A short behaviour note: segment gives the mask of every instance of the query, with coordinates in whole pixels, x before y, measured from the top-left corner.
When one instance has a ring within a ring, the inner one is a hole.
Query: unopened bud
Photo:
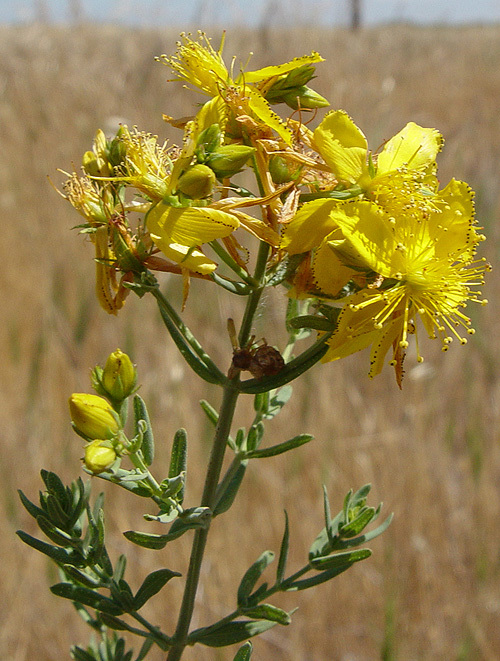
[[[198,138],[197,143],[197,147],[201,147],[205,154],[212,152],[220,146],[221,140],[221,132],[220,128],[218,124],[212,124],[211,126],[201,132]]]
[[[329,102],[323,97],[312,89],[304,85],[287,91],[282,97],[284,102],[290,107],[295,110],[299,108],[306,109],[315,109],[329,106]]]
[[[287,161],[286,159],[279,155],[273,155],[269,162],[269,171],[273,181],[276,185],[287,183],[296,179],[300,172],[300,167]]]
[[[111,353],[107,359],[102,375],[101,382],[104,389],[110,396],[114,400],[120,401],[128,397],[136,386],[137,376],[136,370],[128,355],[117,349],[115,352]]]
[[[201,164],[196,164],[188,170],[179,178],[177,187],[179,191],[193,199],[201,199],[207,197],[212,193],[216,180],[213,170],[205,165]]]
[[[114,449],[105,445],[106,441],[97,439],[91,442],[85,449],[84,462],[87,469],[95,474],[101,473],[113,464],[117,457],[116,453]]]
[[[69,400],[70,413],[72,421],[76,430],[87,438],[94,439],[109,439],[116,435],[120,429],[119,418],[110,405],[105,399],[97,395],[82,393],[73,393]]]
[[[253,147],[242,145],[238,145],[224,145],[220,147],[215,151],[209,155],[207,162],[219,179],[233,176],[241,170],[250,157],[257,150]]]

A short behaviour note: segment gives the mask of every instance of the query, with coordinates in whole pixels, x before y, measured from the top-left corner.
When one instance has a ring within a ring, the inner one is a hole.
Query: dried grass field
[[[384,512],[396,512],[391,529],[371,544],[374,555],[333,581],[310,592],[285,594],[275,602],[288,610],[299,606],[290,628],[276,627],[256,641],[254,656],[259,661],[493,660],[500,659],[500,387],[499,280],[497,266],[484,289],[490,306],[471,310],[477,332],[466,347],[453,346],[446,356],[430,341],[424,342],[425,363],[417,368],[409,356],[403,392],[399,391],[389,370],[369,382],[367,353],[316,369],[297,382],[290,410],[275,421],[269,444],[303,431],[314,434],[315,441],[295,453],[252,463],[235,506],[212,529],[194,626],[201,626],[233,609],[236,585],[246,568],[265,549],[279,550],[285,508],[289,513],[291,529],[291,567],[298,567],[322,524],[322,483],[326,483],[334,506],[340,507],[346,490],[371,481],[373,502],[384,501]],[[94,299],[92,247],[70,229],[79,219],[48,184],[47,175],[59,184],[58,167],[69,169],[89,146],[96,128],[123,122],[167,136],[160,114],[189,115],[196,96],[166,82],[169,71],[152,57],[174,49],[176,36],[171,30],[139,31],[89,25],[72,29],[34,26],[0,27],[0,205],[2,222],[1,259],[0,500],[0,583],[3,595],[0,658],[10,661],[47,661],[68,658],[70,643],[87,641],[88,631],[68,603],[49,594],[48,586],[58,580],[52,565],[14,537],[18,527],[35,535],[35,526],[18,501],[16,487],[36,499],[41,466],[59,472],[68,482],[80,475],[81,444],[70,428],[66,402],[71,392],[89,391],[89,369],[117,347],[130,352],[138,366],[143,396],[150,405],[161,457],[166,458],[174,430],[181,425],[189,429],[190,447],[187,505],[196,505],[210,435],[197,402],[203,396],[216,405],[220,394],[198,383],[178,357],[151,302],[131,296],[119,318],[109,318]],[[375,147],[410,121],[439,128],[447,142],[439,159],[441,180],[466,179],[477,192],[476,211],[488,237],[482,253],[495,265],[500,249],[500,28],[410,28],[405,26],[364,30],[355,35],[345,31],[239,32],[228,34],[225,55],[254,53],[251,67],[278,62],[317,49],[327,60],[317,68],[316,89],[336,107],[347,110]],[[120,531],[151,526],[142,520],[143,503],[106,487],[107,523],[115,557],[126,548],[129,558],[128,578],[136,588],[148,571],[164,566],[184,572],[189,548],[188,534],[161,552],[144,551],[125,541]],[[207,283],[196,283],[184,316],[222,366],[229,363],[231,348],[224,331],[226,316],[241,314],[221,296],[207,309]],[[181,582],[172,581],[155,601],[153,619],[171,631],[175,622]],[[270,297],[255,333],[273,344],[281,340],[275,326],[283,303]],[[197,649],[186,652],[186,661],[231,659],[235,652]],[[248,424],[249,400],[237,412],[238,424]],[[178,300],[179,284],[172,280],[168,288]]]

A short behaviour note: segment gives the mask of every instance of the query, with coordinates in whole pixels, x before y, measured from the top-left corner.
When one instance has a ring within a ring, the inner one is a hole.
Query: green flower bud
[[[212,124],[212,125],[200,133],[197,142],[197,147],[202,148],[205,154],[210,153],[219,147],[221,143],[221,136],[222,136],[220,128],[218,124]]]
[[[208,156],[207,163],[219,179],[233,176],[241,170],[250,157],[256,150],[255,148],[243,145],[238,145],[224,145],[219,148]]]
[[[282,99],[287,105],[293,109],[298,109],[299,107],[303,109],[315,109],[329,106],[329,103],[326,99],[310,88],[304,85],[290,90],[283,94]]]
[[[179,191],[193,199],[199,199],[207,197],[212,193],[216,178],[212,169],[202,164],[197,164],[190,168],[179,178],[177,186]]]
[[[94,439],[110,439],[118,433],[120,429],[119,418],[108,402],[103,398],[97,395],[81,393],[73,393],[69,399],[69,403],[71,418],[74,426],[77,431],[87,438]]]
[[[105,441],[97,439],[86,446],[85,450],[84,461],[86,468],[90,471],[95,474],[101,473],[113,464],[117,457],[115,450],[112,448],[104,445]]]
[[[102,373],[101,382],[104,389],[112,399],[120,401],[125,399],[131,394],[135,387],[137,379],[137,372],[128,355],[118,349],[109,355]]]
[[[296,180],[300,172],[300,166],[287,161],[286,159],[279,155],[273,155],[269,162],[269,169],[272,179],[275,184],[281,184]]]

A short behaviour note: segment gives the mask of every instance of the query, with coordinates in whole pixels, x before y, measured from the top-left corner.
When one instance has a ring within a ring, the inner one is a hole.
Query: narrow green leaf
[[[343,522],[343,511],[341,511],[330,521],[329,528],[329,534],[327,531],[327,527],[323,528],[314,541],[309,550],[309,558],[324,556],[328,555],[333,549],[331,540],[334,540],[336,545],[337,540],[333,538],[337,535],[338,527]]]
[[[275,554],[271,551],[264,551],[259,557],[249,568],[245,573],[240,583],[237,593],[237,600],[238,606],[243,606],[247,605],[248,599],[256,583],[266,568],[274,559]]]
[[[265,392],[256,394],[254,398],[254,408],[255,412],[263,414],[267,411],[269,404],[269,392]]]
[[[18,493],[21,501],[23,505],[30,515],[36,519],[39,515],[46,516],[47,514],[45,511],[37,506],[27,498],[23,492],[19,488]]]
[[[175,432],[172,449],[168,477],[173,478],[187,471],[187,433],[185,429],[181,428]],[[182,504],[184,497],[184,487],[182,487],[177,494],[176,499]]]
[[[302,328],[312,329],[324,332],[334,330],[338,324],[332,322],[328,318],[315,315],[301,315],[303,316],[298,316],[290,320],[290,325],[292,329],[304,329]]]
[[[291,621],[290,615],[285,611],[277,607],[270,604],[262,604],[257,606],[244,610],[244,615],[253,619],[262,619],[274,622],[283,625],[288,625]]]
[[[365,505],[367,497],[371,489],[371,484],[369,483],[364,485],[353,495],[351,505],[349,506],[353,507],[359,505]]]
[[[104,612],[100,612],[99,618],[105,626],[111,629],[121,631],[134,631],[127,623],[112,615],[110,615]]]
[[[250,641],[248,641],[239,649],[234,658],[233,661],[249,661],[252,655],[253,647]]]
[[[176,576],[181,576],[180,573],[164,568],[150,573],[144,580],[134,598],[134,610],[138,611],[152,596],[159,592],[170,579]]]
[[[99,579],[94,576],[92,576],[85,571],[83,571],[73,566],[69,565],[65,565],[63,569],[65,574],[70,578],[77,582],[81,583],[85,586],[92,589],[102,587],[100,579]]]
[[[125,554],[121,554],[118,559],[116,563],[115,568],[113,572],[113,579],[117,582],[123,579],[125,572],[127,561]]]
[[[325,528],[329,544],[332,549],[334,545],[334,541],[336,530],[334,532],[331,526],[331,513],[329,500],[326,485],[323,485],[324,516],[325,520]]]
[[[79,647],[72,646],[70,651],[72,658],[76,661],[96,661],[96,657],[90,654],[86,651]]]
[[[200,405],[206,415],[208,419],[215,428],[218,422],[219,416],[218,412],[205,400],[201,400]]]
[[[311,435],[307,434],[300,434],[289,440],[273,446],[248,452],[245,456],[250,459],[253,458],[265,458],[275,456],[301,446],[315,438]]]
[[[49,493],[53,494],[59,501],[63,510],[65,510],[69,505],[67,493],[64,485],[58,475],[52,472],[42,469],[41,474],[43,480]]]
[[[49,520],[54,524],[59,527],[65,528],[68,526],[69,518],[67,514],[63,509],[61,504],[57,497],[52,494],[47,494],[45,500],[46,509]]]
[[[50,587],[51,592],[56,595],[77,602],[94,609],[112,615],[121,615],[124,609],[112,600],[88,588],[68,583],[63,582]]]
[[[213,511],[213,517],[217,516],[227,511],[233,503],[242,481],[247,467],[247,461],[243,461],[238,467],[235,473],[216,502]]]
[[[280,549],[280,553],[278,561],[276,581],[279,585],[283,580],[284,576],[288,557],[289,545],[289,524],[288,515],[285,509],[285,528],[282,540]]]
[[[310,578],[295,581],[287,586],[286,591],[298,591],[310,588],[318,585],[330,580],[350,568],[354,563],[351,562],[320,573]]]
[[[291,385],[285,385],[277,390],[273,396],[271,396],[267,409],[263,416],[266,419],[271,419],[278,415],[287,402],[289,401],[293,393],[293,389]]]
[[[138,655],[135,660],[136,661],[143,661],[146,657],[149,651],[153,645],[155,641],[151,638],[147,638],[144,642]]]
[[[81,544],[81,540],[72,538],[72,537],[52,524],[45,516],[39,516],[37,519],[37,523],[42,532],[53,542],[58,545],[64,547],[70,546],[74,547]]]
[[[140,434],[139,425],[139,421],[143,420],[146,426],[143,432],[143,439],[141,449],[144,460],[147,466],[151,465],[154,459],[154,437],[150,420],[146,405],[144,401],[140,396],[136,394],[133,400],[133,404],[135,423],[135,435]]]
[[[251,426],[248,433],[247,438],[247,444],[246,446],[248,451],[255,451],[259,446],[261,442],[264,435],[264,424],[260,421],[258,423]]]
[[[145,548],[155,549],[158,550],[164,548],[170,539],[169,534],[160,535],[149,533],[144,533],[136,531],[127,531],[123,533],[127,539],[135,544]]]
[[[202,628],[191,633],[188,639],[190,643],[195,642],[211,647],[222,647],[241,642],[266,631],[276,625],[277,623],[265,620],[259,621],[242,621],[237,620],[229,623],[219,628],[215,631],[208,632],[204,634]]]
[[[22,531],[19,530],[15,532],[23,542],[54,560],[56,562],[63,565],[67,564],[75,566],[84,566],[85,562],[81,555],[73,550],[69,550],[54,546],[33,537]]]
[[[369,549],[358,549],[360,550],[342,552],[327,556],[312,559],[310,563],[316,570],[329,570],[346,564],[347,563],[352,564],[362,560],[371,556],[373,552]]]
[[[383,523],[379,526],[373,530],[354,538],[344,539],[340,540],[339,548],[349,548],[354,546],[358,546],[364,544],[368,542],[382,534],[389,526],[393,518],[392,512]]]

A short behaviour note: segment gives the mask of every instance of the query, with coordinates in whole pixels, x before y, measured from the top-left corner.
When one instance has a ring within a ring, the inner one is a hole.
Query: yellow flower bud
[[[105,399],[96,395],[81,393],[73,393],[69,400],[69,404],[71,417],[76,430],[88,438],[93,439],[109,439],[116,435],[120,429],[118,416]]]
[[[111,353],[107,359],[102,375],[101,383],[104,389],[110,396],[114,400],[122,400],[129,396],[135,387],[137,376],[136,370],[128,355],[117,349],[115,352]]]
[[[216,178],[214,173],[208,166],[201,164],[196,164],[188,170],[179,178],[177,186],[178,190],[190,197],[194,199],[201,199],[207,197],[212,193]]]
[[[102,472],[108,468],[115,461],[117,456],[115,451],[113,448],[104,446],[105,441],[97,439],[91,442],[85,449],[84,463],[87,469],[93,473],[97,474]]]

